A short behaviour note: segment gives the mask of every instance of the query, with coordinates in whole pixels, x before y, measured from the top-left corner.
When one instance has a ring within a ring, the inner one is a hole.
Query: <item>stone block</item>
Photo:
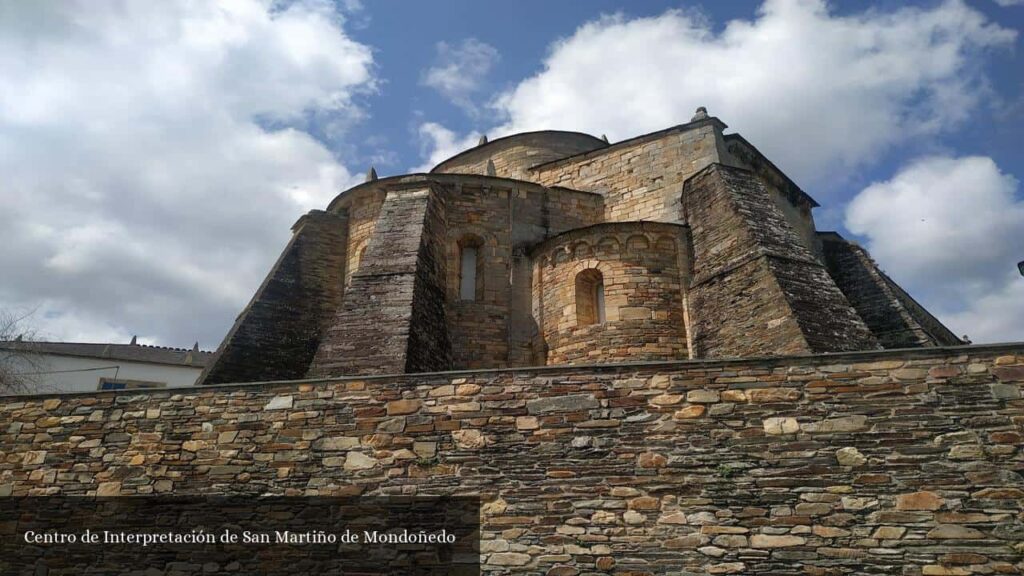
[[[750,539],[752,548],[781,548],[786,547],[801,546],[806,543],[806,539],[800,536],[784,535],[754,534]]]
[[[707,409],[704,405],[696,404],[694,405],[687,406],[677,411],[673,414],[673,418],[677,420],[682,420],[698,418],[706,412]]]
[[[868,461],[856,447],[845,447],[836,451],[836,455],[839,465],[856,467],[864,464]]]
[[[837,433],[863,431],[867,429],[867,416],[861,415],[854,415],[844,417],[830,418],[817,422],[811,422],[802,424],[801,429],[806,432],[811,433]]]
[[[558,412],[570,412],[594,409],[600,407],[600,403],[591,395],[566,395],[568,396],[545,397],[527,401],[527,409],[530,414],[540,414]]]
[[[422,405],[422,401],[418,399],[404,399],[387,402],[386,411],[387,415],[391,416],[412,414],[418,411]]]
[[[898,495],[896,499],[896,509],[909,511],[914,510],[925,510],[932,511],[940,509],[944,504],[944,499],[935,492],[927,491],[918,492]]]
[[[766,434],[773,435],[779,435],[797,433],[800,429],[800,425],[796,419],[788,417],[772,417],[764,420],[763,427]]]
[[[275,410],[290,409],[293,407],[293,396],[289,395],[284,395],[280,396],[276,396],[269,401],[264,407],[265,411]]]
[[[686,398],[688,402],[695,403],[714,403],[719,401],[720,395],[718,391],[712,390],[692,390],[687,393]]]

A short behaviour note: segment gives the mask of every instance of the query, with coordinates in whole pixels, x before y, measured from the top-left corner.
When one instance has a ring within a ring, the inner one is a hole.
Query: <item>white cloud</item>
[[[436,90],[448,100],[472,114],[478,111],[473,99],[483,86],[487,75],[500,58],[498,51],[492,46],[473,38],[469,38],[454,46],[440,41],[436,46],[436,56],[434,65],[423,72],[422,83]]]
[[[421,144],[421,153],[425,159],[424,163],[411,169],[410,172],[427,172],[438,164],[454,155],[477,145],[482,134],[474,131],[464,136],[459,135],[440,124],[433,122],[425,122],[419,126],[417,135]]]
[[[1017,274],[1016,263],[1024,258],[1024,200],[1018,195],[1019,183],[1013,176],[1002,173],[990,157],[966,157],[928,157],[912,162],[889,180],[872,184],[857,195],[847,208],[846,225],[853,233],[867,237],[867,247],[877,261],[957,333],[970,335],[975,342],[1024,341],[1024,279]]]
[[[166,344],[215,346],[281,250],[294,220],[309,208],[322,208],[337,192],[357,180],[322,143],[297,128],[309,114],[340,128],[363,117],[357,99],[375,88],[370,49],[348,38],[343,17],[329,1],[305,0],[282,7],[258,0],[235,0],[231,2],[15,3],[0,9],[0,211],[5,247],[0,252],[0,307],[36,308],[40,331],[53,338],[96,340],[139,338]]]
[[[871,11],[849,16],[834,16],[821,0],[766,0],[753,20],[733,20],[718,33],[703,19],[680,10],[653,17],[630,19],[610,15],[581,26],[573,35],[553,45],[541,71],[497,97],[492,106],[508,120],[488,133],[498,135],[536,129],[570,129],[622,139],[690,120],[695,107],[703,105],[749,139],[798,182],[819,193],[853,171],[885,155],[892,147],[921,135],[934,134],[961,124],[977,106],[985,90],[977,55],[981,50],[1010,44],[1016,33],[987,22],[984,16],[958,0],[950,0],[928,9],[906,8],[891,12]]]
[[[1024,0],[994,0],[997,4],[1003,7],[1007,7],[1019,5],[1024,5]]]

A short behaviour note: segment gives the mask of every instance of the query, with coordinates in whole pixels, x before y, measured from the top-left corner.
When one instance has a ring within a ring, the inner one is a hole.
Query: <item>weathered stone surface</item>
[[[643,525],[646,521],[646,516],[634,510],[628,510],[623,513],[623,520],[626,524],[631,525]]]
[[[785,547],[800,546],[806,544],[806,539],[800,536],[782,535],[754,534],[750,539],[751,546],[755,548],[780,548]]]
[[[356,471],[367,470],[375,467],[378,463],[377,459],[358,452],[352,451],[346,454],[343,466],[346,471]]]
[[[730,562],[726,563],[716,564],[707,567],[706,570],[708,574],[729,574],[742,573],[746,567],[744,563],[740,562]]]
[[[707,410],[704,405],[696,404],[688,406],[676,411],[673,415],[673,419],[681,420],[692,419],[701,417]]]
[[[871,538],[880,539],[900,539],[907,531],[906,527],[887,526],[883,526],[876,529]]]
[[[22,461],[22,466],[30,466],[43,464],[46,458],[47,451],[42,450],[37,450],[33,451],[29,451],[25,452]]]
[[[121,482],[116,482],[112,481],[110,482],[104,482],[100,483],[96,491],[96,496],[101,497],[121,496]]]
[[[588,395],[569,395],[571,396],[549,397],[536,399],[527,402],[527,409],[532,414],[539,414],[555,412],[567,412],[594,409],[600,406],[599,402],[592,396]]]
[[[457,447],[462,449],[475,450],[482,448],[490,443],[490,439],[478,430],[472,429],[466,430],[457,430],[452,432],[452,438]]]
[[[1019,500],[1024,499],[1024,490],[1014,487],[1005,487],[1001,488],[987,488],[973,493],[971,497],[978,499],[1015,500]]]
[[[896,499],[896,510],[938,510],[944,505],[944,501],[941,496],[933,492],[927,491],[914,492],[916,493],[902,494],[898,495]]]
[[[992,369],[992,372],[995,377],[1001,381],[1008,382],[1024,382],[1024,365],[1020,366],[998,366]]]
[[[961,366],[960,376],[894,384],[884,368],[864,369],[863,355],[581,368],[495,371],[202,388],[181,394],[158,390],[59,396],[61,403],[48,412],[41,409],[46,396],[0,400],[0,497],[64,493],[73,496],[251,492],[262,494],[479,494],[483,500],[481,553],[486,572],[561,573],[706,571],[732,562],[746,565],[740,574],[804,574],[877,573],[922,574],[929,565],[987,574],[1013,574],[1023,531],[1024,484],[1018,467],[1023,416],[1018,400],[994,398],[989,387],[997,382],[988,369],[1007,346],[981,347],[868,355],[930,372],[933,366]],[[735,405],[727,415],[705,410],[697,420],[673,418],[686,404],[659,405],[649,400],[660,395],[682,396],[693,389],[772,389],[782,383],[803,393],[790,403],[734,402],[692,406]],[[816,423],[853,414],[865,415],[870,428],[833,435],[801,432],[794,422]],[[560,396],[592,397],[596,408],[528,414],[529,401]],[[398,399],[422,401],[415,413],[388,416],[386,405]],[[270,398],[293,396],[292,409],[263,411]],[[493,554],[522,554],[526,564],[491,564]],[[978,459],[959,459],[956,446],[971,446]],[[478,411],[451,412],[448,405],[478,403]],[[61,418],[61,423],[41,431],[37,424],[42,418]],[[458,396],[459,386],[478,385],[474,395]],[[773,417],[780,433],[766,434],[764,423]]]
[[[791,402],[797,400],[801,397],[801,392],[793,388],[764,388],[760,389],[754,389],[746,391],[747,396],[751,402],[759,403],[778,402]]]
[[[659,468],[663,466],[667,463],[667,458],[660,454],[652,452],[644,452],[639,455],[637,465],[642,468]]]
[[[1020,387],[1015,384],[991,384],[992,395],[997,399],[1006,400],[1012,400],[1019,399],[1021,395]]]
[[[763,428],[766,434],[773,435],[789,434],[798,432],[800,429],[800,424],[793,418],[772,417],[764,420],[763,424]]]
[[[928,532],[927,537],[935,539],[978,539],[985,538],[985,534],[978,530],[969,527],[958,525],[949,524],[938,526]]]
[[[686,398],[687,401],[693,403],[711,403],[718,402],[720,398],[719,392],[711,390],[692,390],[687,393]]]
[[[663,394],[651,398],[650,403],[659,406],[665,406],[678,404],[684,400],[686,396],[679,394]]]
[[[264,410],[279,410],[292,408],[293,404],[293,396],[289,395],[284,396],[276,396],[269,401],[264,407]]]
[[[343,436],[338,436],[334,437],[329,437],[320,439],[313,443],[314,450],[329,451],[337,451],[348,450],[359,446],[360,443],[358,438]]]
[[[843,417],[830,418],[817,422],[810,422],[801,424],[801,429],[806,432],[813,433],[829,433],[852,432],[861,431],[867,429],[867,417],[862,415],[855,415]]]
[[[854,467],[861,466],[867,462],[866,458],[856,447],[845,447],[836,451],[836,458],[840,465],[847,466],[852,466]]]
[[[516,418],[516,427],[517,429],[526,431],[531,430],[535,430],[540,427],[539,422],[537,418],[532,416],[521,416]]]
[[[386,407],[387,413],[390,416],[411,414],[417,412],[422,404],[421,400],[415,399],[404,399],[388,402]]]
[[[490,555],[486,560],[487,564],[498,566],[522,566],[528,564],[532,559],[530,555],[521,553],[511,552],[504,552]]]

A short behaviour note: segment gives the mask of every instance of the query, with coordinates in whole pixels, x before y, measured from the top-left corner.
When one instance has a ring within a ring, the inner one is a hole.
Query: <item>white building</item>
[[[14,391],[18,393],[53,392],[79,392],[101,390],[193,386],[213,353],[199,350],[197,345],[191,350],[185,349],[140,345],[133,340],[131,344],[51,342],[28,342],[12,341],[0,342],[0,359],[7,369],[19,376],[19,381],[26,382],[26,389]]]

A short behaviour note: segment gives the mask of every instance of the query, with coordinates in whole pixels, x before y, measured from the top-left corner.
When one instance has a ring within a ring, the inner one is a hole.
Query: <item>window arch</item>
[[[347,288],[350,284],[353,276],[361,267],[365,258],[368,245],[368,240],[363,240],[355,246],[353,250],[349,253],[346,268],[344,272],[344,286]]]
[[[482,256],[483,242],[480,237],[472,235],[466,235],[458,242],[459,264],[458,288],[459,286],[458,299],[464,301],[477,301],[483,299],[483,260]]]
[[[605,298],[603,276],[598,269],[588,269],[579,273],[576,277],[575,282],[576,314],[578,326],[584,326],[604,323],[606,319],[605,306]]]

